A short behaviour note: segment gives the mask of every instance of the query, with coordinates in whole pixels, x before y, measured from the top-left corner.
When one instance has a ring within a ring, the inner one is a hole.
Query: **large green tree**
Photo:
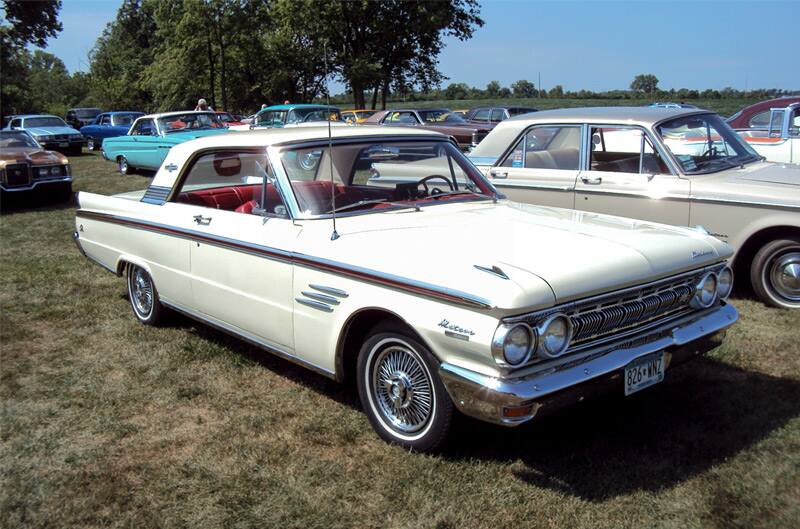
[[[633,80],[630,85],[631,90],[642,92],[646,94],[653,94],[658,88],[658,78],[652,74],[638,74]]]

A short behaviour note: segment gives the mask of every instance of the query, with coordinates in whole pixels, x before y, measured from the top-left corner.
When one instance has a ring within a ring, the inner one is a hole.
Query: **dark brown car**
[[[363,122],[364,125],[417,126],[422,127],[454,137],[462,150],[468,150],[475,146],[494,128],[488,124],[477,124],[467,122],[464,118],[448,109],[393,109],[375,113]]]
[[[774,108],[784,108],[794,103],[800,103],[800,97],[795,96],[793,97],[784,97],[770,100],[762,101],[746,107],[727,119],[727,123],[734,129],[764,129],[768,128],[770,119],[770,111]]]
[[[503,105],[488,107],[479,107],[471,109],[463,118],[470,123],[481,124],[493,127],[502,121],[508,118],[537,111],[538,109],[530,107]]]
[[[54,191],[66,199],[71,195],[72,178],[70,165],[67,157],[60,153],[44,150],[28,132],[21,130],[0,131],[0,187],[3,195],[35,190],[43,190]]]

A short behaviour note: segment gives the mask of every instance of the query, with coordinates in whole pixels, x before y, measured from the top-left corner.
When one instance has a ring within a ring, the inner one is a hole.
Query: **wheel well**
[[[419,335],[407,322],[397,315],[384,309],[371,308],[362,310],[352,315],[344,326],[339,338],[336,351],[336,380],[349,382],[355,379],[355,375],[358,355],[361,347],[371,330],[381,323],[392,322],[407,329],[419,342],[424,343]]]
[[[117,264],[116,269],[116,273],[118,277],[122,277],[126,273],[127,267],[131,264],[124,260],[120,260]]]
[[[776,226],[763,229],[751,235],[739,249],[736,255],[734,263],[734,272],[738,278],[747,278],[749,284],[750,269],[752,261],[756,254],[763,246],[771,241],[786,237],[800,237],[800,228],[789,226]]]

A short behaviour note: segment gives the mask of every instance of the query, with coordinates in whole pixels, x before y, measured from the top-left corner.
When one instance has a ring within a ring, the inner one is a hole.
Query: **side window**
[[[152,120],[147,119],[145,120],[140,120],[132,132],[133,135],[151,136],[156,134],[155,126]]]
[[[489,121],[490,113],[490,109],[479,109],[474,115],[472,119],[475,121],[483,121],[487,122]]]
[[[768,132],[770,137],[780,137],[782,130],[783,122],[786,110],[780,109],[782,110],[772,110],[771,112]]]
[[[503,109],[493,109],[491,115],[491,122],[499,122],[504,120],[505,118],[505,110]]]
[[[766,128],[769,126],[771,110],[766,110],[753,115],[750,119],[748,123],[750,128]]]
[[[796,108],[793,112],[790,122],[789,127],[789,136],[796,137],[800,136],[800,108]]]
[[[593,127],[591,131],[591,143],[590,170],[598,171],[632,173],[640,173],[640,165],[642,174],[670,174],[669,170],[661,157],[655,150],[643,130],[635,128]]]
[[[572,170],[579,170],[581,128],[577,126],[541,126],[532,128],[524,135],[501,165],[505,167],[541,169]]]
[[[104,115],[101,117],[100,124],[105,125],[111,125],[111,116],[109,115]]]
[[[417,124],[418,122],[413,113],[409,112],[392,112],[385,118],[385,122],[395,123],[402,124]]]
[[[283,217],[287,216],[287,211],[275,184],[275,178],[267,154],[262,152],[221,151],[200,156],[193,164],[185,178],[177,195],[176,202],[242,213],[266,213]]]
[[[17,128],[22,127],[22,120],[20,119],[16,119],[12,120],[9,127],[12,128]]]

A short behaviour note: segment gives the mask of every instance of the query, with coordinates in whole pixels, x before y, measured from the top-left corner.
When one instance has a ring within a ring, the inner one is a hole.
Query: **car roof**
[[[18,115],[14,116],[14,119],[19,118],[30,118],[49,117],[54,117],[59,119],[63,119],[58,116],[47,114],[26,114],[22,115]]]
[[[187,110],[183,111],[173,111],[160,113],[150,114],[140,116],[140,118],[144,118],[155,119],[176,115],[199,114],[215,114],[215,112],[210,110],[202,111]]]
[[[389,127],[373,125],[327,127],[327,125],[305,127],[291,127],[264,129],[256,129],[244,131],[231,131],[211,136],[207,136],[180,143],[171,148],[164,163],[183,163],[195,151],[212,148],[233,148],[264,147],[294,143],[323,141],[329,138],[335,139],[350,138],[363,138],[367,140],[372,137],[415,137],[431,139],[449,140],[448,136],[427,129],[423,130],[407,127]],[[179,172],[158,171],[151,185],[171,187]]]
[[[114,115],[121,114],[137,114],[144,115],[144,113],[140,111],[109,111],[107,112],[102,112],[102,114]]]
[[[607,121],[630,124],[636,124],[648,126],[666,119],[699,113],[708,113],[709,111],[700,109],[649,107],[585,107],[538,111],[534,113],[520,115],[508,119],[503,123],[536,122],[551,122],[555,120],[573,123]]]

